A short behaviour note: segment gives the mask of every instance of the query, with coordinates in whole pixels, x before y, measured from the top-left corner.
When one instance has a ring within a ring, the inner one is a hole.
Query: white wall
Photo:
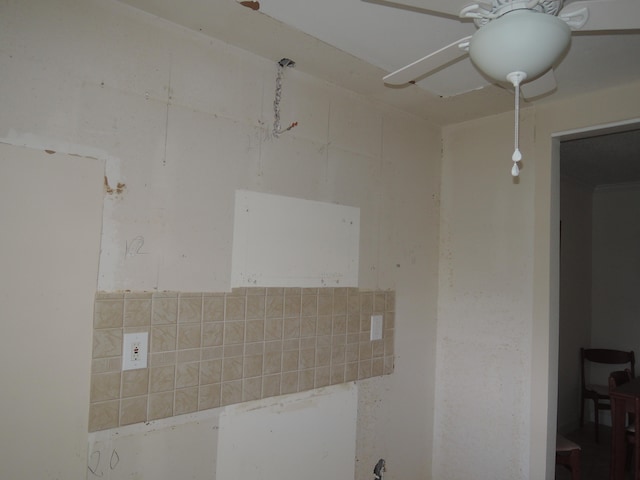
[[[551,101],[523,111],[520,139],[524,165],[519,184],[513,184],[509,176],[510,159],[513,146],[512,115],[506,114],[444,128],[438,333],[434,457],[434,478],[531,479],[553,478],[557,396],[559,284],[559,143],[553,136],[574,130],[629,120],[640,117],[640,83],[558,102]]]
[[[570,179],[563,178],[561,182],[560,214],[561,222],[561,272],[560,276],[558,386],[558,430],[563,433],[570,432],[579,426],[581,391],[580,376],[581,369],[579,352],[581,347],[590,347],[592,278],[591,274],[592,236],[592,220],[593,188]]]
[[[86,470],[86,434],[88,427],[89,377],[91,357],[91,322],[98,263],[102,200],[103,162],[88,158],[70,156],[0,144],[0,222],[2,229],[0,240],[0,300],[2,319],[0,346],[2,397],[0,415],[0,479],[44,479],[83,478]]]
[[[359,287],[396,290],[396,372],[390,376],[363,382],[359,401],[356,478],[368,480],[379,457],[387,458],[390,478],[429,478],[431,466],[434,377],[440,138],[439,129],[411,116],[374,104],[363,98],[290,68],[284,78],[281,111],[283,125],[297,120],[298,126],[278,139],[270,137],[277,65],[231,46],[166,23],[109,0],[39,0],[27,2],[5,2],[0,5],[0,68],[2,72],[0,142],[97,158],[104,161],[110,192],[105,194],[99,277],[90,290],[143,290],[224,291],[229,288],[234,190],[244,189],[359,207],[361,212]],[[78,375],[71,404],[88,403],[89,380],[87,359],[85,375]],[[55,433],[41,432],[38,423],[26,422],[31,431],[49,441]],[[54,400],[40,414],[47,416],[59,408]],[[143,238],[143,246],[128,251],[126,247]],[[85,316],[83,328],[91,328],[91,315]],[[78,461],[61,454],[60,463]],[[34,468],[47,468],[34,459]],[[87,291],[81,301],[92,302]],[[90,349],[90,339],[82,348]]]

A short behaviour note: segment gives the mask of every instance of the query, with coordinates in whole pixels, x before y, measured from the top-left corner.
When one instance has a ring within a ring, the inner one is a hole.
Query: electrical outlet
[[[127,370],[145,368],[147,367],[148,337],[148,332],[142,332],[140,333],[134,333],[124,334],[123,349],[123,360],[122,369]]]
[[[371,321],[370,340],[378,340],[382,339],[383,331],[383,315],[371,315]]]

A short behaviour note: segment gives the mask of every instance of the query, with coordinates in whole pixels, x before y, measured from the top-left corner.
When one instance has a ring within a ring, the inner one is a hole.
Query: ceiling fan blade
[[[363,0],[367,2],[390,5],[394,5],[400,7],[407,7],[411,9],[418,9],[443,14],[450,16],[459,17],[461,10],[467,5],[480,2],[471,2],[468,0]]]
[[[450,63],[468,54],[468,47],[471,36],[468,36],[454,42],[402,68],[383,77],[384,82],[393,85],[402,85],[410,82]]]
[[[633,30],[640,29],[640,0],[580,0],[571,3],[564,7],[558,15],[568,23],[572,30],[587,31],[628,30]],[[584,18],[585,8],[587,13],[586,18]]]
[[[523,83],[520,87],[520,91],[525,99],[531,99],[555,90],[557,86],[553,69],[550,69],[549,71],[536,79],[529,82]]]

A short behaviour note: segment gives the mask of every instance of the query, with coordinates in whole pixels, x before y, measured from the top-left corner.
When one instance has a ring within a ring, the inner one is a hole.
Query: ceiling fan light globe
[[[516,71],[525,72],[527,81],[534,79],[550,69],[569,47],[572,32],[564,21],[553,15],[526,10],[516,10],[492,21],[479,29],[472,37],[469,53],[471,60],[482,72],[496,80],[505,82],[508,74]]]

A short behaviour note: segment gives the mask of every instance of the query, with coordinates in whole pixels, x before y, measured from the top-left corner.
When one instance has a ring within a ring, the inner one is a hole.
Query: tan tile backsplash
[[[240,288],[227,293],[128,292],[124,293],[98,292],[95,300],[89,430],[95,431],[209,409],[231,404],[302,391],[392,373],[394,366],[394,333],[395,291],[361,291],[355,288]],[[123,333],[149,332],[148,369],[121,371]],[[369,341],[370,319],[372,314],[383,314],[383,340]]]

